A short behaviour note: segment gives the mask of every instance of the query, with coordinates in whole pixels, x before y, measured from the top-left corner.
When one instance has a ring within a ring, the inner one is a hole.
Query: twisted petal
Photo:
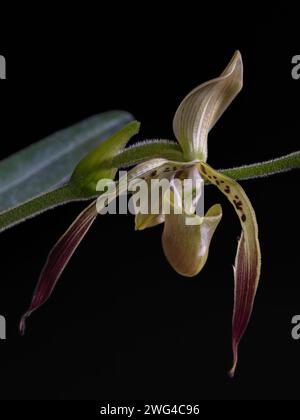
[[[210,208],[203,219],[196,215],[189,216],[189,219],[194,219],[194,225],[186,225],[187,213],[177,214],[167,214],[165,217],[165,223],[162,240],[164,252],[167,259],[176,272],[184,276],[191,277],[199,273],[204,266],[208,257],[209,248],[212,237],[222,217],[222,211],[221,206],[217,204]]]
[[[48,300],[61,274],[72,256],[94,221],[97,215],[95,203],[92,203],[89,207],[82,212],[66,232],[60,239],[53,248],[50,253],[41,274],[35,290],[33,296],[30,306],[26,313],[22,316],[20,324],[20,331],[23,335],[25,331],[25,322],[32,312],[36,310]]]
[[[234,376],[238,360],[238,350],[239,344],[247,328],[251,315],[259,281],[261,265],[261,260],[260,247],[258,237],[258,228],[255,213],[249,200],[242,187],[235,181],[209,167],[207,164],[201,163],[199,166],[202,176],[208,181],[213,183],[225,194],[233,205],[239,217],[242,228],[242,233],[239,241],[234,270],[235,286],[235,300],[233,318],[233,333],[232,342],[234,359],[232,368],[229,372],[230,376]]]
[[[207,161],[207,139],[208,133],[242,88],[243,82],[243,66],[241,54],[237,51],[228,65],[219,78],[211,80],[199,86],[186,96],[177,110],[173,122],[173,128],[175,135],[181,146],[187,159],[198,159],[203,161]]]

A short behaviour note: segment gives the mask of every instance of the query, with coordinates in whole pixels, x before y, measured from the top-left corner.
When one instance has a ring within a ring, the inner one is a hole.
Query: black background
[[[206,267],[196,278],[186,279],[176,274],[165,260],[161,245],[161,226],[142,232],[135,232],[133,216],[110,216],[98,219],[64,273],[50,301],[30,319],[25,337],[18,336],[18,320],[28,305],[37,278],[50,248],[85,205],[71,204],[48,213],[0,235],[1,262],[0,313],[7,318],[7,340],[0,342],[1,399],[198,399],[299,399],[300,343],[291,339],[291,318],[300,312],[298,201],[299,183],[298,172],[243,183],[257,213],[263,259],[261,282],[251,323],[240,349],[240,362],[235,380],[229,380],[226,373],[231,363],[231,323],[233,300],[233,264],[240,227],[230,205],[213,187],[206,190],[206,205],[222,202],[224,210],[223,220],[214,238]],[[164,13],[159,5],[146,4],[130,11],[115,4],[110,10],[101,6],[97,11],[82,9],[76,19],[71,12],[66,17],[55,11],[55,19],[47,8],[37,12],[34,27],[25,18],[21,27],[17,21],[3,29],[2,39],[10,40],[9,47],[0,47],[7,60],[7,80],[1,83],[1,136],[0,159],[58,130],[93,114],[111,109],[129,110],[143,124],[138,138],[173,138],[172,119],[179,102],[192,88],[220,73],[236,49],[240,49],[244,59],[245,73],[245,88],[209,135],[209,163],[217,168],[255,162],[299,150],[299,116],[300,82],[291,78],[291,58],[300,52],[295,15],[296,11],[273,7],[269,10],[249,10],[241,4],[239,16],[228,8],[226,12],[216,5],[209,10],[194,5],[172,6]]]

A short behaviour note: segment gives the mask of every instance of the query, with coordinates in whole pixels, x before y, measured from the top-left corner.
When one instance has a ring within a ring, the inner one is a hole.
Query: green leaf
[[[101,179],[114,179],[116,173],[119,167],[113,165],[112,159],[122,151],[128,142],[134,135],[138,133],[141,124],[135,120],[127,125],[104,142],[101,143],[93,150],[78,164],[73,173],[71,178],[71,182],[82,195],[87,194],[87,196],[94,195],[96,191],[97,182]]]
[[[50,136],[39,142],[32,145],[9,157],[0,162],[0,213],[16,207],[68,181],[75,167],[81,159],[102,141],[106,139],[119,130],[127,123],[133,119],[131,115],[123,111],[112,111],[102,114],[93,116],[69,128],[60,131]]]

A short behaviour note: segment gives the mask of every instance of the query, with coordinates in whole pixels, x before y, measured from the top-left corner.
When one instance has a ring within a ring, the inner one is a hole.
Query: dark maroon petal
[[[97,216],[97,213],[95,203],[92,203],[89,207],[82,212],[66,232],[55,245],[48,256],[46,263],[42,271],[37,285],[34,292],[30,306],[26,313],[22,316],[19,327],[20,329],[20,333],[23,335],[25,331],[25,323],[30,314],[44,304],[50,296],[59,278],[67,264]]]
[[[242,228],[242,234],[239,243],[235,263],[234,275],[235,285],[232,340],[233,354],[233,366],[228,374],[233,378],[237,366],[238,356],[238,347],[249,323],[259,282],[261,267],[261,259],[260,246],[258,236],[258,227],[255,213],[250,201],[242,187],[234,180],[218,172],[203,162],[200,163],[200,172],[204,179],[213,183],[225,194],[234,207],[239,217]]]
[[[238,247],[235,263],[234,275],[235,279],[235,300],[233,318],[233,335],[232,339],[233,355],[233,365],[229,373],[230,377],[234,376],[238,360],[238,350],[239,344],[246,330],[250,320],[252,312],[257,289],[260,271],[260,261],[261,259],[259,245],[255,238],[250,239],[247,233],[242,232]]]

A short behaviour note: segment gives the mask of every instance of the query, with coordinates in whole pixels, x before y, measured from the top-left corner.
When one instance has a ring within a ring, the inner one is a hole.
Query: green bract
[[[95,194],[97,183],[101,178],[114,179],[116,173],[119,167],[113,167],[113,158],[123,150],[130,139],[139,132],[140,125],[137,121],[133,121],[98,146],[83,159],[76,167],[72,175],[71,180],[82,193],[84,195],[90,196]]]

